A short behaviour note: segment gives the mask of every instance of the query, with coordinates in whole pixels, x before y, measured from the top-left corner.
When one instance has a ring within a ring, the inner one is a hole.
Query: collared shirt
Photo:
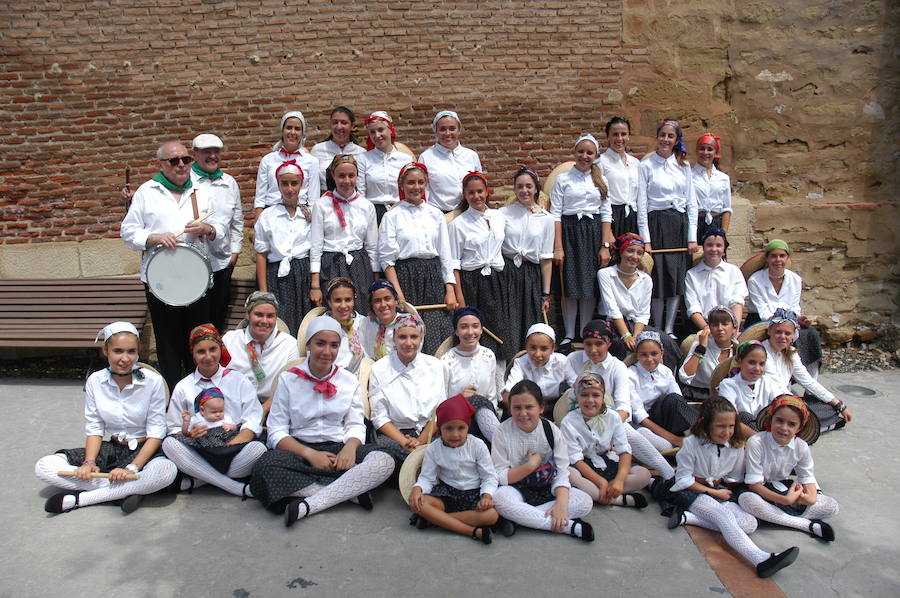
[[[437,405],[445,400],[446,374],[445,366],[435,357],[420,353],[405,367],[395,351],[385,358],[377,361],[372,367],[369,388],[369,398],[371,405],[371,420],[376,430],[388,423],[392,423],[399,429],[415,429],[417,433],[423,429],[432,416]]]
[[[244,228],[243,209],[240,196],[240,190],[234,178],[226,172],[217,181],[207,177],[201,177],[192,169],[190,173],[192,184],[199,189],[205,189],[211,194],[216,217],[223,221],[224,228],[228,231],[228,235],[218,236],[208,244],[213,270],[218,271],[228,266],[233,253],[241,254],[242,249]]]
[[[324,196],[312,206],[312,221],[310,229],[310,269],[313,274],[321,271],[321,257],[324,252],[343,253],[349,264],[352,258],[348,253],[364,248],[368,255],[372,272],[379,272],[377,248],[377,229],[375,207],[364,197],[358,196],[353,201],[340,203],[347,225],[342,227],[330,197]]]
[[[686,273],[685,286],[686,314],[700,313],[704,318],[714,306],[721,305],[730,306],[743,305],[748,294],[748,290],[742,274],[738,267],[722,260],[717,266],[711,267],[702,260]]]
[[[592,372],[600,375],[604,382],[606,393],[612,396],[615,404],[615,410],[631,414],[631,397],[634,392],[628,374],[628,369],[623,362],[611,354],[607,354],[606,358],[598,363],[594,363],[589,360],[582,349],[571,353],[567,358],[567,381],[572,387],[579,376],[583,373]]]
[[[758,413],[769,405],[775,398],[784,393],[784,389],[772,384],[772,380],[767,380],[764,376],[755,382],[751,383],[745,380],[739,372],[731,377],[722,380],[717,390],[718,394],[730,402],[738,412],[748,413],[755,417]]]
[[[132,377],[132,382],[120,390],[109,370],[105,368],[90,375],[85,386],[85,436],[109,436],[124,441],[140,438],[154,438],[163,439],[166,435],[166,422],[165,418],[166,400],[165,382],[160,375],[142,368],[143,380],[139,380],[135,373]]]
[[[803,365],[797,350],[791,350],[789,358],[785,357],[784,353],[775,351],[772,347],[769,340],[764,340],[763,344],[767,353],[767,358],[764,377],[770,379],[776,387],[781,388],[782,393],[793,394],[791,390],[791,379],[795,381],[821,401],[829,402],[835,399],[835,395],[828,390],[814,379]]]
[[[719,445],[695,435],[685,437],[682,447],[677,454],[676,480],[671,489],[673,492],[689,488],[699,477],[707,481],[707,485],[712,486],[715,481],[721,479],[728,482],[735,483],[743,480],[744,470],[744,448],[732,448],[729,443]]]
[[[124,242],[132,249],[142,252],[141,280],[146,283],[146,269],[153,247],[147,247],[147,239],[152,234],[159,234],[167,232],[176,233],[184,229],[186,224],[195,219],[190,195],[195,192],[200,216],[213,209],[212,198],[208,189],[191,189],[182,193],[180,198],[176,199],[172,193],[161,184],[151,179],[141,185],[133,195],[131,205],[121,225],[120,234]],[[208,254],[207,242],[195,235],[185,234],[179,237],[180,241],[194,244]],[[216,229],[216,238],[225,238],[227,233],[223,222],[215,217],[206,222]]]
[[[647,325],[649,321],[651,296],[653,285],[651,276],[640,270],[636,270],[637,276],[630,287],[626,287],[618,275],[616,266],[609,266],[598,270],[597,277],[601,295],[601,308],[606,316],[611,319],[623,319]]]
[[[770,277],[768,268],[764,268],[752,274],[748,281],[748,288],[750,299],[750,310],[758,313],[761,320],[767,320],[771,318],[777,308],[781,307],[793,311],[797,314],[801,314],[800,300],[802,289],[802,278],[794,272],[789,270],[785,270],[780,292],[776,292]]]
[[[323,394],[313,390],[315,383],[288,371],[281,374],[267,421],[269,447],[275,449],[280,441],[289,436],[303,443],[332,442],[346,442],[353,438],[358,439],[362,444],[365,440],[365,430],[361,391],[356,376],[340,368],[330,380],[338,390],[332,398],[325,398]],[[311,376],[306,360],[299,368]]]
[[[513,261],[519,268],[524,260],[536,264],[543,260],[548,260],[553,258],[554,230],[554,221],[550,213],[542,209],[535,212],[527,209],[518,202],[499,208],[505,219],[504,239],[501,248],[501,254],[508,256],[514,256]]]
[[[802,484],[816,484],[813,460],[809,446],[804,440],[796,437],[783,446],[777,443],[771,433],[767,431],[762,431],[749,438],[746,445],[746,458],[744,484],[760,484],[770,482],[778,482],[792,478],[792,472],[796,474],[796,482]]]
[[[381,325],[377,319],[373,319],[373,315],[365,316],[357,315],[359,337],[363,351],[369,359],[377,360],[376,354],[376,344],[378,332]],[[388,353],[392,353],[395,349],[394,341],[393,337],[397,322],[397,314],[394,318],[385,328],[384,342]]]
[[[241,373],[254,388],[260,403],[264,402],[270,398],[272,385],[281,369],[290,361],[299,358],[297,339],[290,334],[274,329],[268,339],[262,344],[254,341],[247,328],[228,331],[223,337],[223,343],[230,353],[232,358],[229,364],[229,368]],[[253,371],[246,345],[251,342],[253,343],[260,365],[266,376],[261,382],[257,380]]]
[[[446,391],[447,397],[461,393],[466,387],[475,386],[477,394],[483,396],[496,407],[498,403],[498,388],[497,363],[493,351],[479,344],[474,354],[469,357],[463,356],[455,347],[447,351],[440,359],[446,366],[448,375]]]
[[[469,434],[465,443],[458,447],[448,447],[439,439],[427,445],[421,471],[415,484],[422,489],[423,494],[429,494],[438,481],[459,490],[468,490],[479,488],[481,494],[494,494],[498,485],[497,474],[487,445],[480,439]]]
[[[341,342],[335,364],[357,375],[358,373],[361,358],[365,356],[363,349],[360,328],[361,323],[368,319],[354,311],[351,316],[353,320],[349,336],[342,326],[340,332]],[[333,312],[329,311],[324,314],[334,318]]]
[[[403,166],[412,161],[412,157],[396,147],[387,155],[376,147],[356,156],[358,167],[357,190],[373,204],[380,204],[393,205],[399,201],[398,180],[399,171]]]
[[[672,393],[681,395],[681,391],[671,370],[661,362],[653,372],[647,371],[639,361],[628,368],[628,375],[634,389],[632,397],[632,419],[635,424],[639,424],[649,417],[648,411],[658,399]]]
[[[568,446],[560,430],[554,423],[550,422],[550,428],[554,437],[554,448],[552,452],[544,431],[544,426],[540,421],[532,432],[524,432],[516,424],[513,418],[504,421],[497,427],[492,440],[491,455],[497,472],[499,485],[509,485],[508,475],[509,469],[522,465],[527,461],[529,451],[540,454],[542,467],[552,458],[554,462],[555,472],[551,485],[551,492],[560,487],[570,488],[568,467],[569,463]]]
[[[682,213],[688,212],[688,242],[696,242],[697,216],[697,204],[693,186],[690,165],[679,166],[674,154],[664,159],[655,152],[651,156],[640,163],[637,211],[639,233],[647,243],[652,243],[648,225],[648,212],[673,208]]]
[[[626,205],[630,211],[635,211],[637,203],[640,160],[634,156],[626,153],[626,160],[624,164],[619,153],[611,149],[608,149],[593,162],[600,165],[607,182],[609,192],[608,196],[611,205]]]
[[[320,197],[321,191],[319,169],[319,163],[317,159],[304,150],[292,153],[282,149],[268,153],[262,158],[258,170],[254,204],[254,208],[263,208],[281,203],[281,194],[276,176],[276,172],[279,166],[286,161],[295,160],[302,170],[304,175],[303,181],[299,195],[299,202],[312,205]]]
[[[551,206],[550,212],[555,222],[561,221],[562,216],[577,215],[579,219],[586,217],[592,218],[596,215],[600,215],[601,222],[612,222],[612,212],[610,202],[606,200],[601,200],[600,190],[594,185],[590,171],[583,172],[573,166],[569,171],[559,174],[557,177],[550,196]]]
[[[328,139],[313,146],[310,151],[311,155],[317,159],[319,163],[319,172],[320,188],[325,191],[326,187],[326,170],[331,164],[336,155],[352,155],[356,156],[365,152],[365,148],[351,141],[342,147],[332,140]]]
[[[459,144],[452,151],[441,144],[437,143],[425,150],[419,157],[419,162],[424,163],[428,169],[427,201],[439,209],[445,212],[456,209],[460,204],[462,197],[462,179],[469,172],[482,172],[482,166],[478,154],[474,151]]]
[[[225,414],[232,422],[239,423],[243,429],[250,429],[258,436],[262,430],[262,407],[252,386],[241,373],[232,369],[220,366],[216,373],[208,379],[203,377],[197,369],[189,374],[177,383],[172,393],[168,408],[167,419],[170,434],[175,434],[181,431],[182,423],[182,412],[187,411],[193,414],[195,397],[206,388],[217,387],[221,390],[225,398]]]
[[[719,170],[713,165],[710,174],[705,167],[699,164],[695,164],[692,169],[692,184],[696,198],[698,211],[721,213],[732,212],[730,177]],[[711,216],[708,216],[708,223],[711,223]]]
[[[453,270],[469,271],[480,270],[483,275],[491,275],[491,270],[502,271],[504,266],[501,250],[505,234],[505,216],[498,210],[489,208],[482,212],[469,208],[453,220],[449,225],[450,245]]]
[[[445,283],[455,283],[453,271],[448,228],[443,215],[437,208],[424,202],[416,206],[406,201],[401,201],[384,215],[381,222],[378,243],[379,260],[382,270],[395,265],[397,261],[413,258],[430,259],[438,256],[441,261],[443,279]]]
[[[254,250],[259,254],[265,254],[268,262],[283,262],[278,271],[279,276],[286,276],[290,271],[290,260],[295,259],[302,259],[309,256],[311,223],[305,218],[299,206],[292,218],[287,209],[282,203],[267,208],[261,213],[254,227],[255,233]]]
[[[620,455],[632,452],[626,437],[625,424],[615,411],[608,409],[601,416],[606,420],[602,435],[598,434],[587,425],[580,410],[576,409],[568,413],[561,422],[560,428],[568,450],[570,464],[574,464],[580,461],[589,461],[598,469],[605,470],[607,465],[602,456],[609,454]]]
[[[515,358],[503,390],[508,393],[516,383],[524,379],[530,380],[536,383],[541,389],[544,399],[554,399],[560,397],[560,384],[566,380],[567,363],[566,356],[560,353],[553,352],[544,366],[536,367],[527,353]]]
[[[722,351],[714,341],[710,339],[707,344],[707,351],[703,356],[693,376],[687,374],[684,369],[684,365],[699,345],[699,341],[695,340],[687,354],[679,370],[678,375],[683,383],[691,386],[703,388],[708,388],[712,374],[718,365]],[[730,355],[734,354],[736,343],[732,343],[731,350],[725,349]]]

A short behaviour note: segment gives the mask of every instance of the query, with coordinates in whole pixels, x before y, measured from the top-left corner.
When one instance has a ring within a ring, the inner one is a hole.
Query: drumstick
[[[489,336],[494,340],[500,344],[504,344],[504,341],[501,339],[486,327],[482,327],[483,332],[487,334]]]
[[[130,166],[126,164],[125,169],[125,188],[130,194]],[[126,212],[130,209],[131,200],[132,199],[128,198],[125,203]]]
[[[214,214],[214,210],[211,210],[206,213],[202,215],[197,219],[187,223],[186,227],[179,232],[175,234],[176,238],[184,234],[187,227],[197,223],[203,222],[209,217]]]
[[[418,311],[429,310],[440,309],[444,309],[448,306],[444,303],[439,304],[434,304],[418,306],[412,306]]]
[[[689,248],[681,248],[659,249],[654,249],[650,251],[651,254],[662,253],[668,253],[687,252]]]
[[[91,478],[109,478],[109,473],[92,472],[90,475]],[[57,474],[61,477],[75,477],[75,471],[58,471]],[[125,480],[136,480],[140,479],[139,475],[132,473],[130,473],[125,476]]]

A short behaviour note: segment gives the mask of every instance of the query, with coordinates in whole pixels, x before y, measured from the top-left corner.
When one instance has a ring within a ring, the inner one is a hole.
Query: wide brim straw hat
[[[767,267],[766,256],[766,252],[761,252],[763,253],[756,254],[747,259],[740,267],[740,269],[746,281],[749,280],[750,276],[759,270]],[[785,269],[792,269],[793,267],[792,257],[789,255],[785,265]]]
[[[306,355],[306,338],[308,329],[313,319],[326,313],[326,309],[323,307],[315,307],[306,313],[299,326],[297,333],[297,341],[299,354],[301,357]]]
[[[818,440],[820,433],[820,421],[814,412],[810,409],[808,409],[809,416],[804,424],[796,435],[810,445],[814,444]],[[770,419],[769,414],[769,409],[765,408],[758,414],[756,422],[759,431],[764,431],[769,423]]]
[[[542,191],[549,199],[556,179],[560,174],[570,171],[575,165],[575,160],[569,160],[561,163],[556,166],[545,179],[542,186]]]
[[[424,458],[427,445],[421,445],[412,451],[405,459],[402,465],[399,473],[398,482],[399,489],[405,502],[409,505],[409,497],[420,473]]]
[[[738,339],[739,343],[755,340],[761,342],[767,339],[768,335],[768,327],[769,323],[767,320],[756,323],[742,332]]]
[[[737,365],[734,359],[727,359],[724,361],[719,363],[711,375],[709,389],[711,394],[717,394],[717,389],[722,380],[731,376],[730,372],[732,368],[737,367]]]

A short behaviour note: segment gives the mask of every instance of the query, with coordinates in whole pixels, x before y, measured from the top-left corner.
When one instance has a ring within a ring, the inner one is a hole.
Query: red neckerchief
[[[303,370],[296,367],[288,371],[306,380],[314,383],[313,390],[322,394],[327,399],[334,397],[337,392],[337,387],[330,381],[335,375],[340,367],[334,366],[333,370],[327,378],[321,379],[316,378]]]
[[[342,227],[346,227],[347,226],[343,210],[340,205],[340,203],[350,203],[359,197],[359,193],[355,192],[350,198],[346,199],[341,198],[334,194],[333,192],[329,191],[325,195],[331,198],[334,210],[339,220]]]

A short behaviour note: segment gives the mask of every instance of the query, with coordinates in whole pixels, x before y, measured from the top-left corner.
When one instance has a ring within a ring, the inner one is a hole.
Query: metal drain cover
[[[836,387],[836,390],[850,396],[862,398],[871,398],[881,396],[882,393],[873,389],[867,387],[856,385],[842,385]]]

